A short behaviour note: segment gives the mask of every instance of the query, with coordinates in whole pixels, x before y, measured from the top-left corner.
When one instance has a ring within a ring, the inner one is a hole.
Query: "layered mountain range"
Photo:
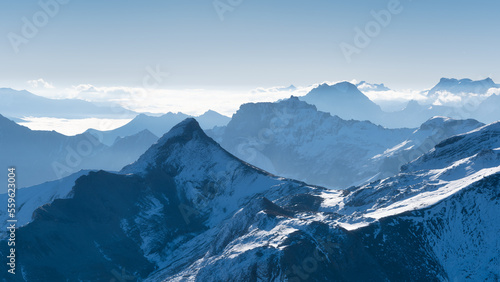
[[[125,125],[116,129],[108,131],[101,131],[90,129],[84,133],[73,136],[66,136],[54,131],[36,131],[20,125],[0,114],[0,155],[1,153],[0,165],[5,168],[12,166],[16,167],[24,174],[19,180],[19,187],[27,187],[67,176],[82,169],[100,169],[116,171],[133,162],[163,135],[175,125],[189,116],[181,113],[168,113],[158,117],[141,114]],[[227,124],[229,118],[212,111],[209,111],[199,117],[205,129]],[[0,181],[7,182],[6,175],[0,175]],[[7,188],[2,188],[0,192],[5,192]]]
[[[176,126],[149,149],[135,162],[116,173],[102,171],[84,172],[69,179],[64,185],[70,192],[56,194],[58,189],[44,189],[54,197],[45,197],[46,204],[35,209],[30,222],[17,229],[18,274],[13,280],[71,281],[123,279],[153,281],[250,281],[254,280],[277,281],[415,280],[450,280],[466,278],[476,281],[494,281],[500,276],[498,251],[500,223],[495,217],[500,207],[500,125],[495,123],[446,139],[418,158],[405,165],[398,175],[341,191],[328,189],[271,175],[234,157],[206,135],[195,120],[187,119]],[[7,245],[2,241],[1,256],[7,256]],[[8,273],[5,269],[1,275],[11,279]]]
[[[431,150],[435,145],[444,139],[485,125],[474,120],[457,120],[441,117],[435,117],[429,120],[416,129],[387,129],[367,121],[345,120],[317,110],[315,106],[303,102],[295,97],[273,103],[252,103],[242,105],[227,126],[207,132],[228,151],[245,161],[272,173],[331,188],[346,188],[350,186],[394,175],[399,171],[400,166]]]
[[[354,85],[348,82],[343,82],[332,85],[322,84],[312,90],[300,99],[316,106],[318,110],[330,113],[344,119],[366,120],[390,128],[412,128],[417,127],[428,119],[435,116],[444,116],[459,119],[473,118],[485,123],[490,123],[500,119],[497,109],[500,107],[500,99],[497,94],[489,93],[489,89],[500,89],[499,85],[494,83],[490,78],[478,81],[467,79],[451,79],[443,78],[434,87],[421,93],[426,99],[425,103],[411,100],[403,110],[392,112],[385,112]],[[366,91],[385,91],[382,85],[363,83],[357,85]],[[445,103],[449,100],[458,102],[453,106]]]
[[[135,118],[125,125],[115,129],[106,131],[101,131],[93,129],[88,129],[85,133],[89,133],[97,138],[103,143],[107,145],[112,145],[118,138],[122,138],[133,135],[145,130],[149,131],[158,137],[162,136],[170,130],[174,126],[183,120],[191,116],[181,113],[172,113],[170,112],[160,116],[152,116],[144,114],[138,114]],[[225,126],[230,120],[230,118],[211,110],[210,110],[196,117],[203,129],[211,129],[217,126]]]
[[[0,113],[10,118],[37,117],[72,118],[130,118],[134,117],[136,113],[116,105],[97,105],[87,101],[76,99],[51,99],[39,96],[24,90],[20,91],[8,88],[0,88],[0,99],[2,102],[0,105]]]
[[[111,131],[90,130],[75,136],[66,136],[53,131],[33,131],[0,115],[0,152],[2,167],[16,166],[18,188],[16,195],[16,259],[15,276],[6,271],[9,265],[2,264],[0,277],[6,281],[477,281],[499,281],[500,274],[500,121],[487,124],[467,117],[491,114],[488,118],[494,119],[498,96],[491,93],[498,85],[487,79],[483,81],[443,79],[425,95],[441,97],[443,92],[461,97],[474,92],[485,100],[465,114],[459,109],[441,105],[425,106],[413,101],[401,112],[385,113],[352,84],[321,85],[302,98],[292,97],[272,103],[250,103],[242,105],[231,119],[210,111],[195,119],[181,113],[158,116],[137,115],[129,124]],[[7,243],[11,234],[8,210],[1,210],[0,256],[7,257],[12,251]],[[362,82],[357,87],[374,91],[389,91],[385,85]],[[388,121],[415,126],[392,129],[378,125]],[[6,202],[9,195],[0,193],[0,202]]]
[[[95,169],[118,170],[125,165],[134,161],[159,138],[147,130],[118,139],[110,147],[104,144],[96,137],[87,133],[71,136],[66,136],[53,131],[35,131],[20,125],[0,115],[0,160],[1,165],[5,170],[9,167],[16,167],[20,173],[18,180],[18,187],[25,187],[64,177],[83,169]],[[0,181],[7,184],[7,174],[0,174]],[[6,186],[0,190],[5,193],[7,189]]]

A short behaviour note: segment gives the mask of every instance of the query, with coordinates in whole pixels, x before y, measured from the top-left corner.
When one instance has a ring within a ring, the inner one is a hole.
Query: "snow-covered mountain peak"
[[[352,187],[344,191],[329,190],[269,175],[233,157],[205,135],[195,120],[187,119],[176,126],[147,151],[135,164],[124,168],[123,173],[136,172],[140,175],[120,175],[103,171],[91,172],[71,183],[73,196],[57,200],[36,210],[34,220],[16,231],[23,242],[18,248],[19,266],[27,280],[106,281],[112,279],[116,268],[126,269],[140,281],[296,281],[303,277],[308,281],[331,281],[336,279],[348,281],[396,281],[407,280],[430,281],[469,277],[474,281],[494,280],[498,275],[498,220],[500,171],[499,142],[489,142],[499,138],[499,124],[489,125],[451,138],[437,146],[429,155],[467,139],[464,157],[451,149],[446,156],[435,156],[449,161],[440,167],[412,170],[359,187]],[[323,141],[331,145],[317,155],[332,161],[331,155],[345,154],[346,158],[338,162],[349,170],[348,161],[367,144],[362,138],[383,140],[381,132],[388,130],[366,122],[336,120],[330,123],[331,115],[319,112],[314,115],[291,117],[278,128],[274,122],[268,129],[275,134],[270,152],[284,147],[287,153],[294,153],[277,141],[290,142],[290,136],[302,136],[314,126],[328,133]],[[276,113],[273,108],[298,101],[292,99],[283,103],[260,104],[267,114]],[[454,121],[438,117],[430,120],[426,126],[441,126]],[[298,143],[313,148],[318,135],[312,134]],[[351,145],[355,139],[361,146],[347,150],[343,143]],[[239,127],[265,122],[256,118]],[[468,143],[478,144],[479,150],[467,148]],[[296,123],[299,131],[286,129]],[[68,254],[74,255],[77,261],[67,259]],[[365,129],[353,135],[353,129]],[[6,255],[5,248],[0,250],[0,255]],[[311,166],[299,165],[302,170]]]
[[[217,143],[205,134],[195,119],[188,118],[173,128],[161,138],[134,163],[122,169],[121,174],[134,174],[144,176],[158,174],[171,176],[177,187],[178,197],[200,208],[206,214],[211,214],[206,224],[210,225],[218,222],[231,211],[236,209],[240,200],[268,190],[283,183],[282,179],[269,174],[238,159],[226,151]]]
[[[206,137],[206,136],[196,120],[193,118],[186,118],[185,120],[175,126],[158,141],[158,144],[162,145],[162,144],[166,143],[170,140],[177,137],[182,138],[186,138],[190,139],[198,137]]]
[[[189,160],[188,156],[194,153],[186,148],[193,149],[204,147],[201,151],[202,152],[208,153],[209,148],[218,148],[218,151],[223,151],[223,149],[203,132],[197,121],[193,118],[188,118],[175,126],[168,132],[164,135],[133,164],[127,166],[122,169],[122,173],[137,173],[141,174],[154,167],[166,162],[179,158],[178,166],[183,162],[179,160]],[[200,154],[194,157],[198,161],[204,154]],[[183,158],[183,153],[185,154]]]

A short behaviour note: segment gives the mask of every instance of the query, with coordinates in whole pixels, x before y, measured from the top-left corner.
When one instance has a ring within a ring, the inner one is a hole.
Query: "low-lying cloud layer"
[[[193,115],[199,115],[210,109],[225,115],[230,116],[238,109],[241,104],[252,102],[272,102],[292,96],[303,96],[319,85],[325,83],[331,85],[338,82],[332,81],[326,81],[321,83],[305,86],[292,86],[261,87],[253,89],[228,90],[206,89],[184,89],[150,88],[117,86],[109,87],[101,87],[88,84],[82,84],[61,89],[41,79],[28,81],[29,90],[46,97],[59,99],[66,98],[75,98],[106,105],[117,104],[133,111],[151,113],[181,112]],[[370,99],[381,106],[384,111],[395,111],[403,109],[409,101],[414,100],[421,104],[459,107],[469,103],[477,104],[492,95],[500,94],[500,88],[491,88],[486,94],[466,93],[455,94],[445,91],[438,91],[431,95],[427,94],[428,90],[401,89],[397,90],[391,89],[382,84],[372,84],[353,80],[349,83],[357,84],[360,90]]]

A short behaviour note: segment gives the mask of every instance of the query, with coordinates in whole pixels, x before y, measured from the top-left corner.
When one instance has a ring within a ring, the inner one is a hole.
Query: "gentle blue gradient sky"
[[[364,27],[372,18],[369,11],[385,9],[389,0],[348,1],[246,0],[232,11],[224,14],[224,21],[220,20],[210,0],[147,0],[135,1],[113,0],[74,0],[60,7],[59,13],[26,44],[21,45],[16,55],[6,35],[11,31],[21,35],[22,17],[30,19],[40,8],[37,1],[14,1],[0,0],[0,87],[21,87],[29,80],[42,78],[60,87],[85,83],[101,86],[120,86],[141,87],[146,66],[158,66],[171,74],[165,87],[176,88],[229,88],[286,85],[307,85],[327,80],[332,81],[358,79],[376,83],[383,82],[394,88],[430,88],[442,77],[450,77],[479,79],[489,76],[499,83],[500,47],[500,0],[463,1],[400,0],[403,11],[393,17],[390,24],[365,48],[348,63],[339,48],[341,42],[353,43],[354,27]]]

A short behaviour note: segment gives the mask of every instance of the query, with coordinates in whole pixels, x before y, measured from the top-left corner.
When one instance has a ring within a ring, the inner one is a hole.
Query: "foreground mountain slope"
[[[431,150],[436,145],[442,141],[455,135],[462,134],[484,126],[484,124],[472,119],[462,120],[457,120],[445,117],[433,117],[424,123],[417,129],[403,142],[391,148],[387,149],[384,153],[374,156],[371,160],[375,166],[380,167],[380,174],[377,178],[383,178],[391,176],[399,172],[401,166],[417,158]]]
[[[497,281],[500,276],[499,243],[500,222],[496,216],[500,208],[500,143],[495,136],[500,133],[499,124],[493,124],[464,135],[464,143],[453,142],[454,137],[444,141],[430,152],[409,165],[404,172],[394,177],[344,191],[320,191],[313,189],[307,193],[288,194],[271,203],[265,199],[249,203],[218,229],[198,236],[172,254],[164,268],[151,275],[147,281],[218,281],[222,280],[309,281],[346,281],[359,280],[382,281],[443,281],[450,280]],[[441,156],[437,162],[443,166],[439,169],[428,169],[428,163],[436,163],[432,156]],[[465,144],[469,148],[462,154],[454,153]]]
[[[120,175],[102,171],[90,173],[78,179],[71,192],[71,198],[58,199],[37,209],[34,213],[32,222],[18,229],[16,238],[24,243],[18,247],[19,258],[18,267],[22,269],[24,279],[38,279],[54,281],[63,279],[76,280],[108,280],[113,278],[113,272],[125,268],[135,277],[145,277],[171,252],[197,234],[219,224],[226,218],[231,217],[241,206],[250,201],[259,193],[270,191],[267,195],[271,200],[292,190],[307,189],[303,183],[277,178],[242,162],[225,151],[204,133],[194,119],[187,119],[164,136],[135,163],[124,168]]]
[[[18,239],[24,243],[18,247],[19,265],[24,279],[59,280],[110,280],[118,276],[149,281],[386,281],[442,281],[451,280],[496,281],[500,276],[498,253],[500,225],[497,215],[500,208],[500,123],[491,124],[442,141],[426,154],[406,165],[401,173],[395,176],[343,191],[330,190],[276,177],[238,160],[205,135],[194,120],[188,119],[172,129],[134,163],[124,168],[121,173],[93,172],[77,180],[70,198],[56,200],[35,210],[33,222],[17,230]],[[6,255],[5,242],[1,242],[0,256]]]

